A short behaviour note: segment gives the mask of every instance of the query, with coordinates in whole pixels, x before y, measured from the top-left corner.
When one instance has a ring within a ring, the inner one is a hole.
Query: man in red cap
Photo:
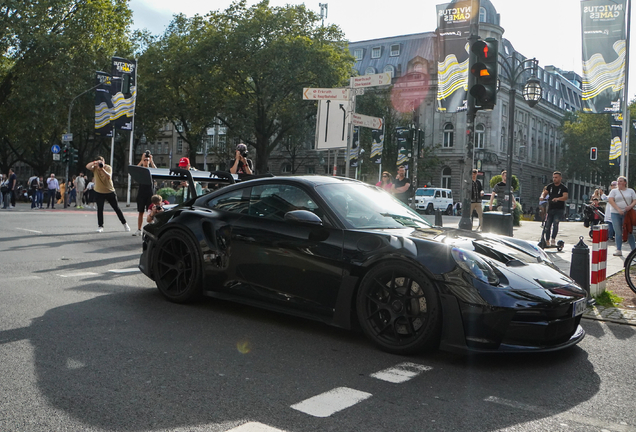
[[[186,157],[182,157],[179,162],[178,167],[189,170],[196,171],[196,169],[191,167],[189,158]],[[184,200],[188,200],[190,198],[189,194],[188,183],[185,181],[181,182],[181,186],[185,188],[184,191]],[[202,188],[199,182],[194,182],[195,189],[198,196],[202,195]]]
[[[190,170],[191,167],[190,164],[189,158],[185,157],[182,157],[180,160],[178,165],[180,168],[184,168]]]

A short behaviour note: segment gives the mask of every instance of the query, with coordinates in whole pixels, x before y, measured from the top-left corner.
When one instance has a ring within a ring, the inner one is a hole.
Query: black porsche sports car
[[[270,177],[238,182],[192,199],[158,216],[155,223],[144,226],[140,270],[157,283],[158,290],[171,302],[189,302],[203,295],[231,300],[317,320],[344,328],[360,327],[367,337],[382,349],[393,353],[406,354],[439,347],[450,351],[552,351],[575,345],[586,335],[579,323],[587,302],[586,292],[555,266],[541,249],[525,240],[431,226],[421,216],[378,188],[347,178],[315,176],[296,177]],[[191,181],[204,180],[210,173],[192,174]],[[161,177],[160,169],[151,176]]]

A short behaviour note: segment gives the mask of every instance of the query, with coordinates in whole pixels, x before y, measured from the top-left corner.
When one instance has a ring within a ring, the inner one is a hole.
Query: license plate
[[[587,303],[586,299],[582,299],[575,301],[573,304],[573,317],[575,317],[584,313],[586,309],[587,305]]]

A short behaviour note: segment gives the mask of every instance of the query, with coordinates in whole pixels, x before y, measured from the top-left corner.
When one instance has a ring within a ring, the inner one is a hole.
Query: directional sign
[[[365,127],[373,129],[382,129],[383,125],[383,119],[354,113],[352,116],[352,121],[353,125]]]
[[[60,153],[60,149],[59,145],[53,145],[51,148],[51,152],[54,154],[56,154]]]
[[[73,135],[72,133],[62,134],[62,141],[65,142],[69,142],[73,140]]]
[[[340,88],[303,88],[303,100],[349,100],[350,93],[350,89]]]
[[[353,77],[351,79],[351,88],[361,88],[377,86],[390,85],[391,83],[391,73],[387,72],[385,73],[375,74]]]
[[[55,153],[51,156],[53,156],[53,160],[55,161],[59,161],[60,159],[60,155],[59,153]]]
[[[318,112],[316,126],[316,149],[347,148],[347,143],[350,109],[348,101],[342,101],[322,100],[318,105]]]

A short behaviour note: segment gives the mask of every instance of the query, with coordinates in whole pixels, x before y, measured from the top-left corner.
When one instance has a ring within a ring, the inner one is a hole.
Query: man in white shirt
[[[49,178],[47,180],[48,197],[47,200],[47,210],[49,206],[53,209],[55,208],[54,205],[57,200],[56,193],[60,190],[59,181],[55,178],[55,174],[51,173]]]

